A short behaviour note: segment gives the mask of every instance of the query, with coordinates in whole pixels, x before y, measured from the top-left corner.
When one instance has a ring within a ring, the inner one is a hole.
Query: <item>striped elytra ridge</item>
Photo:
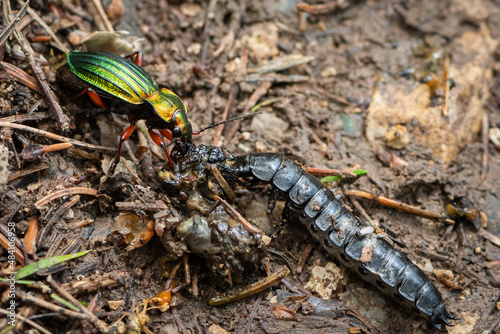
[[[110,108],[112,112],[129,115],[129,121],[134,122],[140,119],[145,119],[147,126],[151,129],[169,130],[171,134],[165,135],[168,139],[177,138],[186,143],[191,143],[193,131],[187,116],[187,111],[184,103],[180,97],[167,88],[160,88],[150,76],[139,66],[131,60],[114,54],[103,52],[94,52],[72,51],[66,54],[67,65],[60,68],[57,74],[59,81],[75,92],[79,90],[79,94],[74,96],[79,96],[85,91],[98,106]],[[68,71],[71,75],[67,75]]]
[[[159,90],[157,85],[143,69],[128,59],[113,54],[101,52],[84,52],[72,51],[67,54],[67,62],[72,72],[81,79],[90,84],[114,96],[132,104],[140,104],[155,92]]]

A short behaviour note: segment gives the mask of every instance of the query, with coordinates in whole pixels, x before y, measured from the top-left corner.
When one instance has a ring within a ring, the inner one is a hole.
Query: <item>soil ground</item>
[[[486,177],[481,178],[484,147],[480,134],[484,114],[489,128],[500,128],[500,28],[500,3],[494,0],[400,1],[340,1],[330,3],[330,9],[319,6],[319,13],[300,14],[293,1],[141,1],[123,0],[125,13],[115,21],[114,28],[141,38],[140,48],[144,53],[144,69],[162,87],[167,87],[183,98],[194,130],[221,120],[226,109],[229,118],[248,113],[255,104],[268,101],[259,108],[265,114],[226,125],[218,142],[235,154],[269,151],[293,155],[310,167],[347,169],[359,165],[369,173],[345,189],[359,189],[439,212],[456,199],[466,195],[472,206],[488,216],[487,232],[500,236],[500,151],[491,140],[486,145],[489,153]],[[61,283],[75,282],[89,276],[101,283],[103,273],[114,273],[118,278],[116,284],[96,290],[89,288],[77,295],[78,301],[89,302],[97,295],[95,314],[108,325],[163,288],[167,279],[162,275],[169,255],[156,235],[144,247],[128,251],[121,235],[112,232],[116,217],[124,210],[116,202],[156,203],[169,201],[156,182],[155,173],[165,162],[151,151],[158,148],[133,134],[124,153],[139,179],[120,164],[113,180],[103,184],[103,172],[113,155],[84,148],[48,153],[33,163],[18,157],[25,144],[54,144],[48,137],[0,127],[0,144],[9,149],[10,180],[0,193],[0,218],[20,210],[14,218],[20,239],[28,227],[28,217],[39,216],[40,237],[37,254],[41,258],[92,248],[93,252],[64,266],[52,275]],[[207,301],[217,290],[207,277],[203,261],[192,258],[194,271],[200,275],[198,297],[189,287],[178,294],[179,304],[164,313],[152,309],[147,327],[154,333],[190,332],[199,333],[347,333],[350,327],[359,327],[360,332],[401,333],[429,333],[438,331],[351,272],[328,298],[341,300],[351,312],[336,319],[330,314],[316,314],[296,301],[286,305],[297,312],[295,319],[285,319],[271,308],[277,289],[302,288],[311,278],[312,269],[341,264],[327,256],[301,226],[290,226],[275,240],[269,260],[272,269],[287,262],[294,267],[308,243],[314,246],[301,274],[291,275],[271,292],[218,307],[209,306]],[[443,329],[451,333],[498,333],[500,282],[500,247],[485,239],[472,223],[462,222],[454,226],[409,215],[371,202],[359,200],[366,213],[404,246],[398,248],[427,272],[442,294],[449,312],[461,318],[456,327]],[[3,72],[0,88],[0,120],[33,112],[41,117],[23,124],[93,144],[116,148],[120,134],[128,124],[126,118],[97,108],[84,100],[60,99],[63,110],[70,120],[71,127],[65,134],[51,115],[44,98]],[[46,22],[69,49],[81,48],[80,40],[92,32],[106,29],[91,2],[79,4],[33,0],[30,7]],[[33,37],[48,34],[34,19],[22,28],[37,55],[49,59],[63,54],[55,42],[35,41]],[[35,320],[52,332],[93,332],[93,327],[55,315]],[[38,209],[33,204],[54,191],[77,186],[99,190],[102,196],[62,197]],[[400,149],[382,130],[400,124],[410,136]],[[217,130],[211,129],[194,138],[195,143],[212,145]],[[453,275],[446,285],[435,277],[434,269],[450,270]],[[5,54],[3,60],[31,73],[28,64]],[[45,313],[45,309],[19,304],[28,315]],[[260,268],[244,279],[246,284],[266,275]],[[62,90],[50,65],[50,83]],[[266,72],[261,68],[273,59],[279,65]],[[257,192],[254,198],[265,206],[266,197]],[[0,260],[6,262],[7,252],[2,253]],[[453,79],[446,92],[446,79]],[[271,230],[280,223],[274,218]],[[155,212],[140,213],[151,218]],[[319,285],[328,286],[329,277]]]

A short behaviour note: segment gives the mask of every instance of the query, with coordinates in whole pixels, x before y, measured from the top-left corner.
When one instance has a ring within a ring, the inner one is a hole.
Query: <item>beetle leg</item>
[[[162,129],[160,130],[159,130],[162,135],[170,141],[174,140],[173,139],[173,136],[171,131],[168,129]]]
[[[109,169],[109,173],[107,174],[112,175],[114,172],[114,170],[119,161],[121,154],[122,146],[123,142],[127,140],[131,135],[134,132],[136,124],[134,122],[124,131],[120,138],[119,144],[118,146],[117,153],[113,162]]]
[[[151,129],[149,129],[148,132],[155,143],[163,149],[168,159],[171,166],[172,168],[174,165],[174,163],[167,149],[167,146],[158,134]]]
[[[141,51],[137,51],[130,55],[126,56],[126,58],[128,58],[134,62],[134,63],[140,67],[142,67],[143,63],[143,52]]]
[[[291,208],[289,203],[288,202],[285,206],[283,212],[282,210],[282,215],[280,221],[280,223],[278,227],[271,237],[272,240],[276,239],[282,232],[289,219],[291,216]]]
[[[274,209],[276,205],[276,202],[278,198],[279,192],[277,189],[273,188],[270,193],[270,195],[268,201],[268,205],[266,213],[269,215],[271,214]]]
[[[79,93],[71,97],[72,99],[76,99],[86,94],[87,93],[87,89],[82,90],[80,93]]]
[[[87,94],[92,101],[97,105],[102,108],[107,109],[109,109],[109,105],[108,107],[107,104],[105,104],[99,95],[91,88],[86,88],[88,89],[85,89],[81,92],[73,96],[72,98],[78,98],[86,94]]]

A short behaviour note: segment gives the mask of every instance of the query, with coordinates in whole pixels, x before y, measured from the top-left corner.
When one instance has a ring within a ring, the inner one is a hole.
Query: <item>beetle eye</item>
[[[182,137],[182,132],[180,128],[176,126],[172,131],[172,133],[173,137],[178,138],[178,137]]]

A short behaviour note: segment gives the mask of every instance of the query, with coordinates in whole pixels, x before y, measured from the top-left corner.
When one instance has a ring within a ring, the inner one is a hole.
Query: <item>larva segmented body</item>
[[[237,157],[224,162],[223,169],[234,176],[246,178],[268,183],[286,197],[286,205],[283,218],[289,220],[298,220],[308,228],[312,235],[324,248],[328,253],[336,257],[349,268],[357,272],[365,279],[396,300],[423,315],[437,328],[441,328],[443,324],[451,326],[449,319],[456,319],[449,314],[439,291],[422,270],[409,260],[407,256],[397,250],[385,240],[380,238],[374,233],[364,233],[365,226],[335,198],[334,194],[315,177],[305,172],[300,165],[278,154],[270,153],[257,153]],[[371,256],[361,258],[362,254],[371,252]]]

